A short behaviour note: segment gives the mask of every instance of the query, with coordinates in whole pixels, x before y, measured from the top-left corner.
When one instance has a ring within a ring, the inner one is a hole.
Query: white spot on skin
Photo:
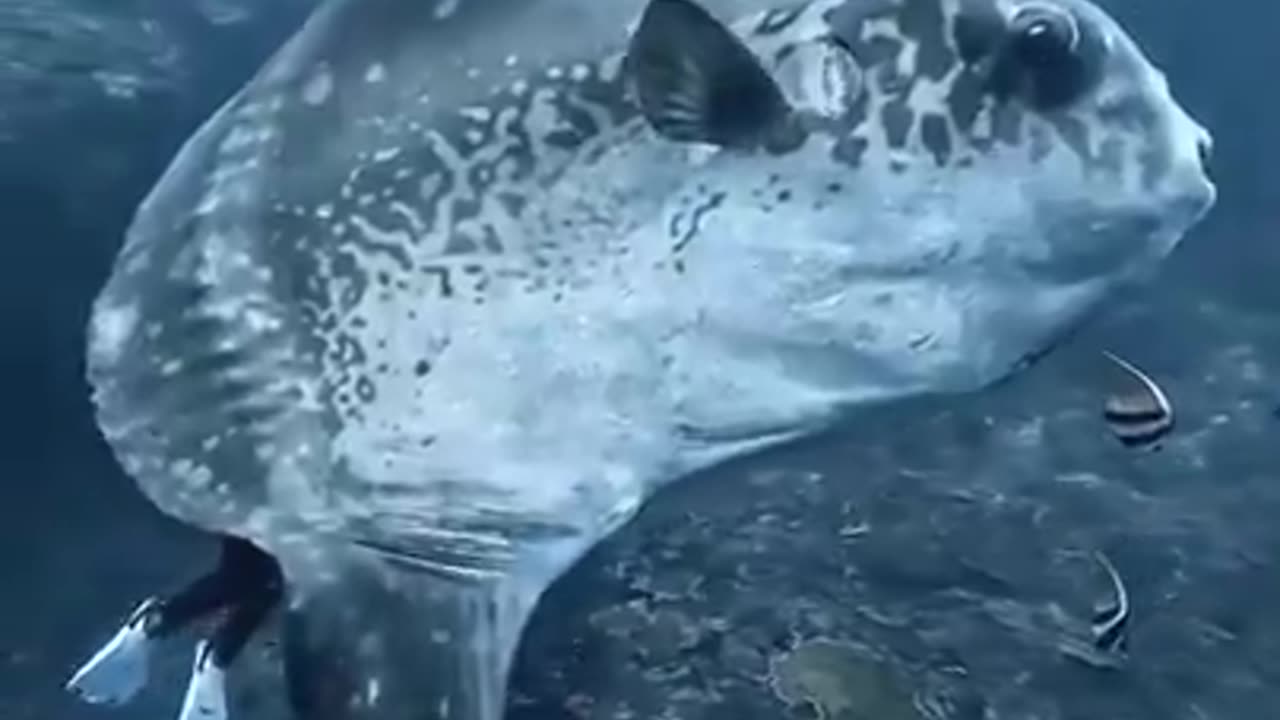
[[[541,139],[558,130],[566,129],[566,123],[555,104],[556,92],[549,88],[540,88],[535,92],[525,118],[525,127],[531,135]]]
[[[613,82],[619,76],[625,57],[619,54],[610,57],[601,64],[599,70],[601,80],[605,82]]]
[[[576,82],[582,82],[588,79],[591,73],[591,67],[585,64],[580,63],[574,65],[570,72],[571,79]]]
[[[111,363],[120,356],[124,346],[136,328],[139,316],[136,306],[131,304],[121,306],[100,308],[94,317],[93,352]]]
[[[443,181],[442,177],[438,172],[425,177],[420,181],[419,188],[419,194],[425,200],[430,200],[434,198],[439,191]]]
[[[194,215],[201,216],[211,214],[220,206],[222,198],[217,192],[210,192],[204,197],[194,211]]]
[[[400,230],[387,231],[374,225],[365,217],[358,215],[351,216],[351,222],[366,240],[384,245],[391,244],[398,246],[404,246],[408,244],[410,238],[407,232]]]
[[[184,478],[189,477],[196,467],[194,463],[188,459],[183,458],[173,462],[170,467],[170,472],[174,475],[180,478]]]
[[[398,147],[393,147],[376,151],[372,159],[377,162],[386,162],[395,158],[401,154],[402,149]]]
[[[402,202],[397,201],[390,204],[389,209],[393,212],[407,220],[415,232],[420,234],[426,231],[426,224],[416,210]]]
[[[434,16],[436,20],[444,20],[455,14],[459,6],[459,0],[439,0],[434,12]]]
[[[302,89],[302,98],[305,103],[312,106],[318,106],[324,104],[332,94],[333,86],[333,80],[331,72],[326,68],[321,67],[308,81]]]
[[[204,465],[197,465],[192,470],[189,476],[192,483],[197,486],[203,486],[211,484],[213,479],[213,474],[210,468]],[[226,485],[222,485],[217,489],[223,493],[227,493],[227,489]]]
[[[244,312],[243,320],[249,329],[256,333],[267,332],[277,330],[283,325],[279,319],[263,311],[251,308]]]
[[[475,122],[488,122],[492,116],[492,112],[487,108],[479,106],[473,107],[464,107],[459,112],[464,118]]]
[[[315,212],[315,216],[320,219],[325,220],[332,218],[334,213],[334,207],[330,204],[325,204],[316,208]]]
[[[129,100],[135,98],[144,81],[139,76],[135,75],[97,70],[91,74],[99,84],[105,94],[112,97]]]
[[[505,67],[514,67],[518,62],[518,56],[513,54],[507,56],[504,61]]]
[[[382,82],[386,76],[385,66],[380,63],[373,63],[367,70],[365,74],[365,80],[367,83],[374,84]]]
[[[219,147],[220,151],[225,152],[230,152],[253,145],[259,140],[259,133],[241,126],[233,126],[224,138]]]

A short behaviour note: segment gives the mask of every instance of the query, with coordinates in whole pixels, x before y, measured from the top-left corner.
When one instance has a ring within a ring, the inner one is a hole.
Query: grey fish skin
[[[1103,302],[1114,288],[1152,271],[1215,200],[1199,156],[1209,137],[1171,97],[1164,79],[1109,16],[1082,0],[1022,3],[1005,0],[818,0],[724,20],[676,0],[630,6],[680,33],[623,32],[622,21],[599,38],[567,38],[564,56],[542,60],[535,28],[558,28],[576,5],[558,0],[479,3],[355,0],[327,4],[270,64],[191,139],[141,208],[94,312],[87,361],[101,428],[123,466],[161,509],[192,524],[248,537],[280,558],[287,580],[286,646],[293,697],[307,718],[494,720],[501,713],[507,668],[521,629],[540,593],[581,555],[628,520],[657,489],[705,466],[821,430],[874,404],[925,393],[966,393],[1004,377]],[[758,112],[725,123],[725,109],[742,99]],[[580,12],[616,15],[618,4],[588,4]],[[708,55],[699,37],[733,49]]]

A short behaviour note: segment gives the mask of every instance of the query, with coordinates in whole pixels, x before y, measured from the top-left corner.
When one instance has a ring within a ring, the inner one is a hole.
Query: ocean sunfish
[[[87,364],[100,426],[121,464],[160,509],[198,527],[248,539],[277,558],[284,574],[286,667],[294,704],[307,720],[499,719],[512,652],[539,594],[578,558],[631,517],[657,489],[700,468],[828,428],[867,406],[926,393],[969,393],[1010,375],[1074,328],[1117,287],[1151,272],[1214,203],[1204,164],[1210,137],[1172,98],[1165,79],[1114,20],[1086,0],[813,0],[770,9],[679,0],[641,2],[335,0],[321,8],[267,66],[192,137],[140,208],[92,316]],[[571,32],[574,14],[608,18],[610,33]]]

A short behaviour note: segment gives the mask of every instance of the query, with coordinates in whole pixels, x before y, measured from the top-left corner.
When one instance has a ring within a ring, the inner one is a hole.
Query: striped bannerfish
[[[1106,356],[1123,370],[1127,376],[1124,389],[1109,395],[1105,401],[1103,416],[1113,435],[1126,447],[1153,450],[1159,448],[1159,442],[1174,428],[1174,414],[1172,406],[1162,389],[1148,376],[1132,364],[1110,352],[1104,351]]]
[[[1108,558],[1102,552],[1096,552],[1095,557],[1108,575],[1113,588],[1113,601],[1095,612],[1092,618],[1092,631],[1094,648],[1111,654],[1122,654],[1127,652],[1130,615],[1130,605],[1127,590],[1118,572]]]

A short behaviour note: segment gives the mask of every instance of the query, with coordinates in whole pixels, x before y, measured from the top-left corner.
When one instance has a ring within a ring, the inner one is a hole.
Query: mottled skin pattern
[[[89,362],[101,426],[125,467],[162,509],[194,523],[251,537],[282,559],[291,592],[290,668],[296,700],[308,718],[495,718],[500,711],[507,666],[521,627],[541,591],[583,553],[629,518],[659,486],[707,465],[824,429],[867,405],[920,394],[970,391],[1000,379],[1060,337],[1118,284],[1152,268],[1214,201],[1197,155],[1208,136],[1170,98],[1162,79],[1109,17],[1080,0],[1049,4],[1080,30],[1071,73],[1034,74],[1004,50],[1019,3],[984,0],[817,0],[742,19],[733,28],[787,97],[797,132],[753,151],[674,142],[657,133],[632,101],[637,72],[621,54],[537,68],[502,62],[465,102],[437,103],[428,70],[411,63],[415,25],[395,13],[408,5],[382,0],[323,13],[194,138],[144,205],[94,315]]]

